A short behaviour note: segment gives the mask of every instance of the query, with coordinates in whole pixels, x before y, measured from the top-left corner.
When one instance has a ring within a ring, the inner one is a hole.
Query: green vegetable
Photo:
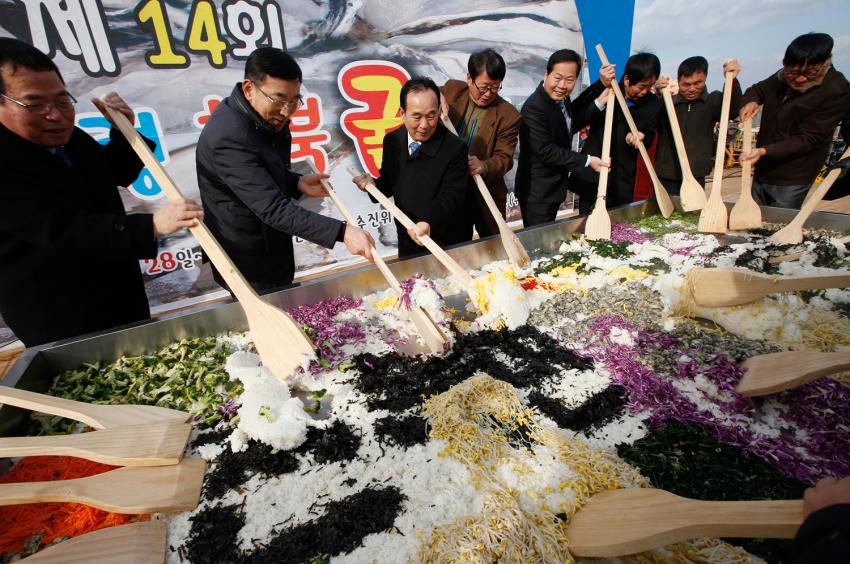
[[[686,213],[675,212],[667,219],[660,215],[655,215],[647,217],[635,222],[634,225],[652,237],[660,237],[667,234],[674,233],[688,232],[693,233],[697,232],[699,217],[698,213]]]
[[[234,403],[243,390],[241,382],[230,380],[224,368],[229,351],[217,347],[215,337],[203,339],[185,339],[171,344],[152,354],[132,357],[125,356],[112,363],[87,363],[76,369],[67,371],[57,376],[48,394],[94,404],[134,404],[155,405],[187,411],[207,425],[214,425],[235,413]],[[33,434],[61,434],[72,432],[77,422],[41,414],[33,414]]]

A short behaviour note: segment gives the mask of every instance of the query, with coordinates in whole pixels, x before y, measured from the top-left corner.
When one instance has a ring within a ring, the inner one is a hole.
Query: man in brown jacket
[[[507,198],[507,189],[504,178],[513,165],[521,118],[520,113],[508,102],[499,96],[507,69],[502,57],[490,48],[470,55],[466,81],[450,80],[441,88],[444,102],[441,109],[449,118],[461,138],[469,148],[469,185],[468,206],[470,219],[481,237],[497,234],[499,228],[474,183],[472,176],[480,173],[504,218]]]
[[[829,35],[822,33],[809,33],[794,39],[785,52],[782,70],[749,88],[744,95],[739,119],[745,120],[755,115],[762,104],[763,110],[757,148],[741,155],[741,161],[756,163],[753,186],[753,197],[762,205],[790,208],[799,208],[819,170],[826,160],[835,128],[845,115],[850,104],[850,84],[842,74],[831,67],[833,40]]]

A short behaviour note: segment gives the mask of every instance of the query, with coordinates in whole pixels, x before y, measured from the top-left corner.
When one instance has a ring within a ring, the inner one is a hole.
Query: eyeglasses
[[[77,101],[72,95],[68,94],[63,95],[60,99],[54,102],[46,103],[27,104],[0,92],[0,97],[8,100],[24,108],[35,115],[46,115],[54,108],[62,112],[67,112],[73,108]]]
[[[498,93],[502,88],[503,86],[500,82],[498,85],[494,86],[489,85],[485,86],[480,86],[473,82],[473,84],[478,92],[482,95],[488,93]]]
[[[825,63],[821,63],[821,64],[800,70],[794,69],[784,68],[784,73],[786,78],[793,79],[802,76],[808,79],[812,79],[817,78],[822,71]]]
[[[302,107],[303,103],[303,98],[299,95],[296,100],[290,101],[280,100],[273,98],[263,91],[255,81],[251,81],[260,93],[267,98],[270,103],[278,107],[286,106],[289,111],[292,112]]]

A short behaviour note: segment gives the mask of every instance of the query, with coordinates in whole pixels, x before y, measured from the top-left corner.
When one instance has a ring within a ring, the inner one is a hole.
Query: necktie
[[[409,155],[412,155],[411,156],[418,150],[421,145],[421,143],[414,141],[409,144]]]
[[[61,147],[56,148],[54,154],[58,157],[73,170],[76,170],[74,165],[64,146],[59,146]]]
[[[564,100],[559,100],[558,104],[564,117],[568,130],[571,131],[571,119],[567,110],[566,105]]]

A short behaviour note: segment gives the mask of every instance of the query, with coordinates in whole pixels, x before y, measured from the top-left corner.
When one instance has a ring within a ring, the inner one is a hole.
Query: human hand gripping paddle
[[[448,340],[443,333],[423,308],[415,304],[411,304],[408,314],[426,345],[433,352],[443,352]],[[371,259],[388,283],[401,297],[403,293],[400,283],[373,246],[371,250]],[[352,225],[357,225],[356,219],[352,216],[330,184],[326,179],[321,179],[322,184],[330,197],[347,222]],[[320,174],[313,160],[308,161],[311,168],[316,174]]]
[[[800,243],[803,239],[802,228],[808,218],[815,210],[828,191],[840,176],[843,171],[839,168],[834,168],[827,175],[821,183],[814,188],[802,206],[800,211],[793,219],[790,223],[772,235],[769,239],[770,242],[782,244],[793,244]],[[842,154],[841,160],[850,158],[850,146]]]
[[[593,211],[586,220],[584,232],[587,239],[598,239],[611,240],[611,221],[607,209],[605,201],[607,190],[610,167],[606,166],[600,169],[597,190],[597,195]],[[603,142],[601,158],[603,162],[609,162],[614,110],[614,101],[609,93],[606,103]]]
[[[497,224],[502,244],[507,254],[510,261],[519,268],[523,268],[528,265],[530,259],[524,247],[516,235],[507,225],[502,214],[498,209],[494,200],[480,174],[475,174],[473,177],[476,185],[489,210]],[[448,130],[457,136],[457,132],[453,125],[446,115],[442,114],[442,122]]]
[[[733,71],[727,71],[725,78],[717,145],[716,149],[711,193],[705,206],[700,215],[698,226],[699,232],[720,233],[726,233],[728,226],[728,213],[722,198],[722,188],[724,161],[732,92],[733,83],[735,75]]]
[[[741,191],[738,199],[729,214],[729,229],[735,230],[760,228],[762,224],[762,218],[761,209],[752,196],[752,161],[746,160],[741,163],[742,170]],[[743,122],[743,131],[742,154],[752,150],[752,116]]]
[[[660,182],[644,145],[640,137],[639,132],[617,81],[612,79],[611,86],[623,113],[639,151],[643,159],[652,182],[657,203],[661,214],[666,218],[670,217],[673,211],[673,205],[668,193]],[[601,44],[597,44],[596,49],[603,65],[608,65],[609,63]]]
[[[637,553],[667,545],[702,537],[777,538],[793,538],[803,520],[803,500],[757,501],[701,501],[677,496],[664,490],[647,488],[631,488],[604,491],[593,496],[571,519],[567,529],[570,551],[574,556],[591,557],[613,557]]]
[[[684,211],[693,211],[702,209],[706,203],[705,191],[693,175],[689,162],[685,146],[672,97],[671,88],[672,84],[668,83],[666,87],[661,89],[669,120],[672,134],[682,173],[682,183],[680,189],[680,203]]]
[[[417,238],[451,274],[462,287],[468,292],[473,292],[473,279],[461,266],[427,235],[421,235]],[[407,229],[416,229],[413,221],[382,193],[377,188],[372,182],[368,181],[365,185],[365,190],[386,209],[398,221]],[[353,178],[357,178],[361,174],[353,167],[346,168]]]
[[[225,280],[245,312],[252,338],[264,365],[279,379],[285,380],[300,366],[314,356],[314,345],[290,316],[282,310],[262,300],[238,270],[211,232],[202,222],[198,221],[190,230],[213,264]],[[171,201],[182,200],[183,196],[168,174],[124,115],[104,104],[101,111],[121,132]]]

